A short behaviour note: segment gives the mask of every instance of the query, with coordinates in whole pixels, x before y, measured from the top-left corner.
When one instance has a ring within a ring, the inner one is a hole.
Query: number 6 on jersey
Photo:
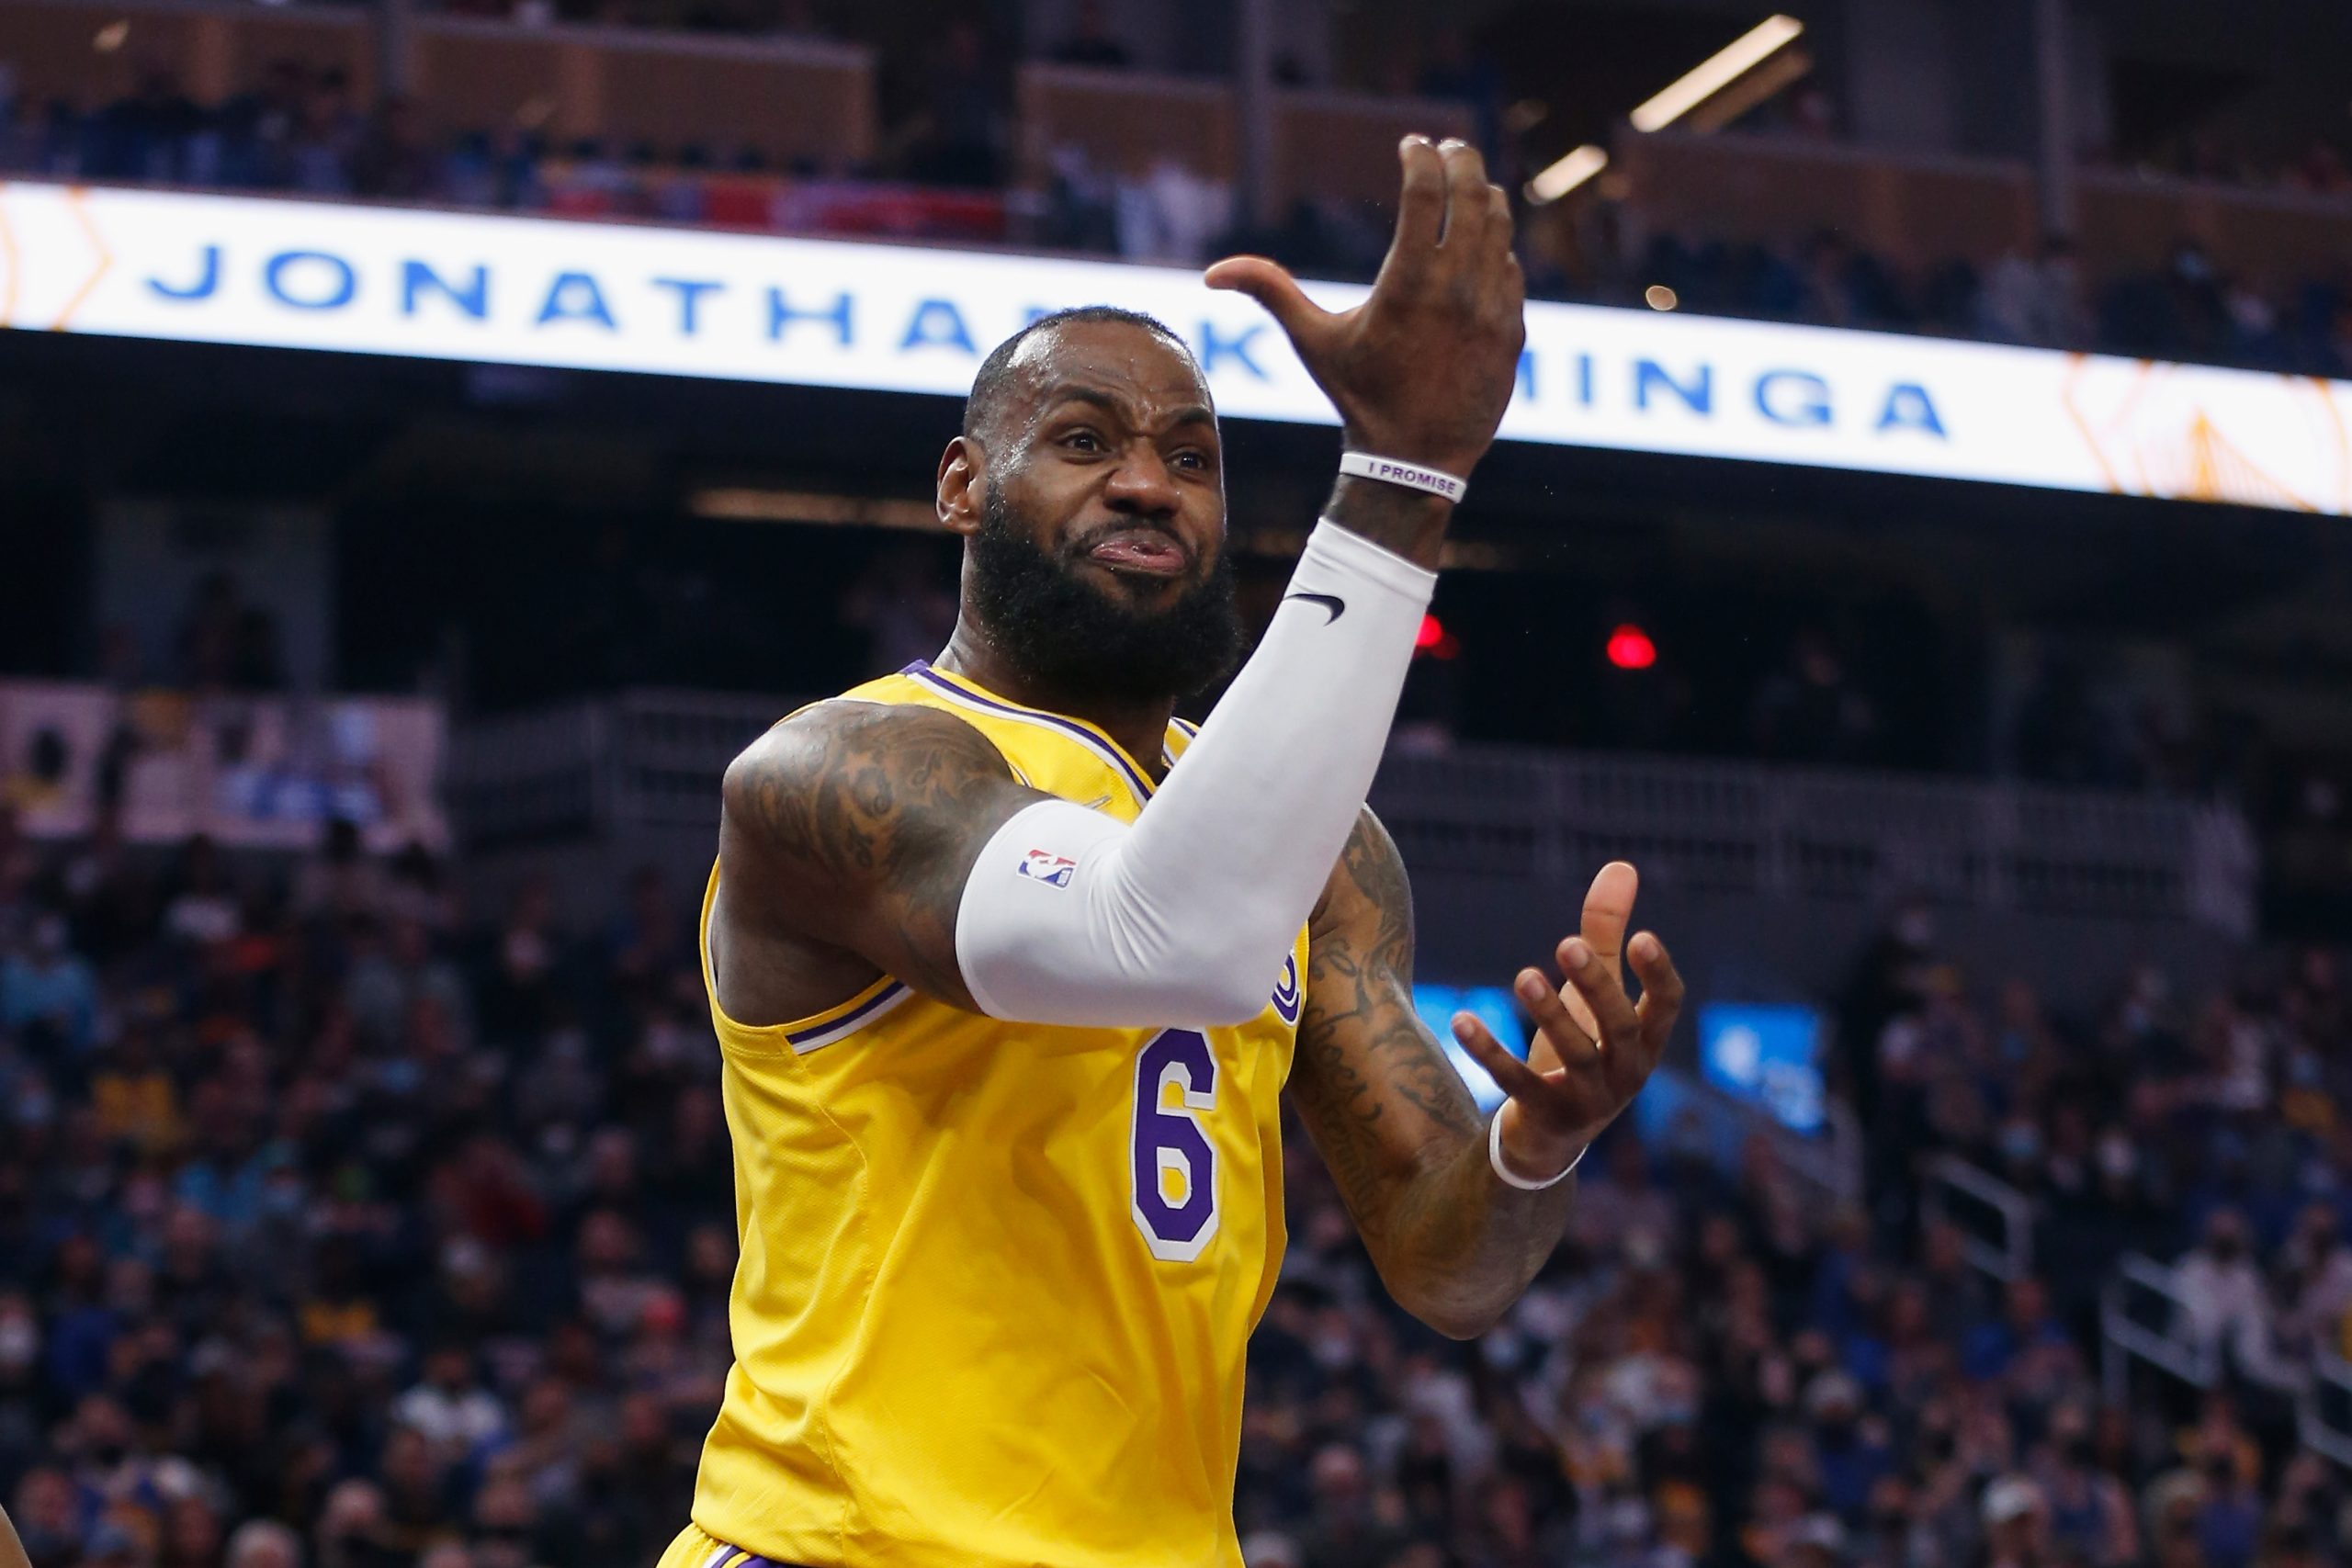
[[[1137,1054],[1131,1134],[1132,1213],[1154,1258],[1166,1261],[1187,1262],[1197,1258],[1216,1232],[1216,1155],[1199,1116],[1215,1109],[1217,1069],[1214,1054],[1202,1033],[1170,1029],[1148,1040]],[[1170,1104],[1170,1087],[1177,1089],[1176,1103]]]

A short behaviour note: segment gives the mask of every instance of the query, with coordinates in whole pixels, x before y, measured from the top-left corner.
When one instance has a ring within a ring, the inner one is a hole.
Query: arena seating
[[[732,1188],[691,930],[692,888],[641,874],[586,910],[526,880],[503,908],[462,908],[450,867],[415,852],[382,863],[342,844],[292,865],[228,864],[197,842],[159,866],[107,841],[37,845],[6,830],[0,859],[0,1484],[39,1563],[265,1564],[291,1539],[318,1563],[588,1565],[648,1561],[684,1512],[694,1457],[724,1371]],[[2352,1256],[2342,1242],[2347,1001],[2328,954],[2249,968],[2234,990],[2188,996],[2153,966],[2112,976],[2099,1006],[2046,1010],[2030,987],[1958,971],[1915,931],[1866,956],[1842,998],[1840,1088],[1864,1109],[1862,1204],[1830,1206],[1762,1141],[1726,1168],[1667,1125],[1645,1144],[1622,1132],[1596,1156],[1570,1244],[1502,1330],[1473,1348],[1445,1343],[1388,1307],[1331,1188],[1294,1128],[1291,1261],[1256,1345],[1238,1505],[1254,1564],[1968,1562],[2027,1521],[2065,1562],[2284,1562],[2335,1550],[2340,1482],[2315,1450],[2338,1438]]]

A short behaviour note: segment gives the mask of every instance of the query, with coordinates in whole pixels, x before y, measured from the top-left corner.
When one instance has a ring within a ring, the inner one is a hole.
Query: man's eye
[[[1078,431],[1066,437],[1066,444],[1081,450],[1095,451],[1102,449],[1101,440],[1091,431]]]
[[[1195,471],[1205,469],[1208,466],[1208,460],[1205,454],[1198,451],[1188,450],[1177,454],[1174,460],[1178,465]]]

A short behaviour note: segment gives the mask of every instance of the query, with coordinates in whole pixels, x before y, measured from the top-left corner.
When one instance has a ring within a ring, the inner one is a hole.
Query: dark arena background
[[[958,547],[933,516],[931,478],[980,355],[1039,310],[1102,300],[1161,314],[1202,357],[1222,412],[1244,611],[1262,627],[1330,479],[1338,433],[1278,332],[1197,269],[1237,249],[1272,254],[1342,303],[1380,263],[1405,131],[1472,139],[1514,197],[1532,304],[1519,398],[1461,513],[1374,800],[1414,875],[1424,1014],[1470,1008],[1524,1051],[1510,976],[1566,931],[1594,868],[1625,857],[1691,988],[1667,1064],[1588,1160],[1568,1238],[1501,1326],[1454,1344],[1392,1307],[1304,1135],[1287,1139],[1288,1259],[1254,1340],[1234,1510],[1250,1568],[2345,1568],[2352,1536],[2352,8],[2269,0],[0,0],[0,1498],[38,1568],[650,1568],[683,1522],[729,1356],[735,1195],[695,931],[727,760],[793,706],[938,650],[955,616]]]

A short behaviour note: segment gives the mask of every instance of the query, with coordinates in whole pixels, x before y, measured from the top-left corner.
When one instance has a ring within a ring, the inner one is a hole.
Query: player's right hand
[[[1411,136],[1400,145],[1403,177],[1398,220],[1391,247],[1368,299],[1352,310],[1333,314],[1315,306],[1286,269],[1261,256],[1238,256],[1217,262],[1204,275],[1209,287],[1247,292],[1275,318],[1306,367],[1340,413],[1348,449],[1412,462],[1465,478],[1489,446],[1514,388],[1524,333],[1522,273],[1511,248],[1513,227],[1507,194],[1488,182],[1478,150],[1464,142]]]

